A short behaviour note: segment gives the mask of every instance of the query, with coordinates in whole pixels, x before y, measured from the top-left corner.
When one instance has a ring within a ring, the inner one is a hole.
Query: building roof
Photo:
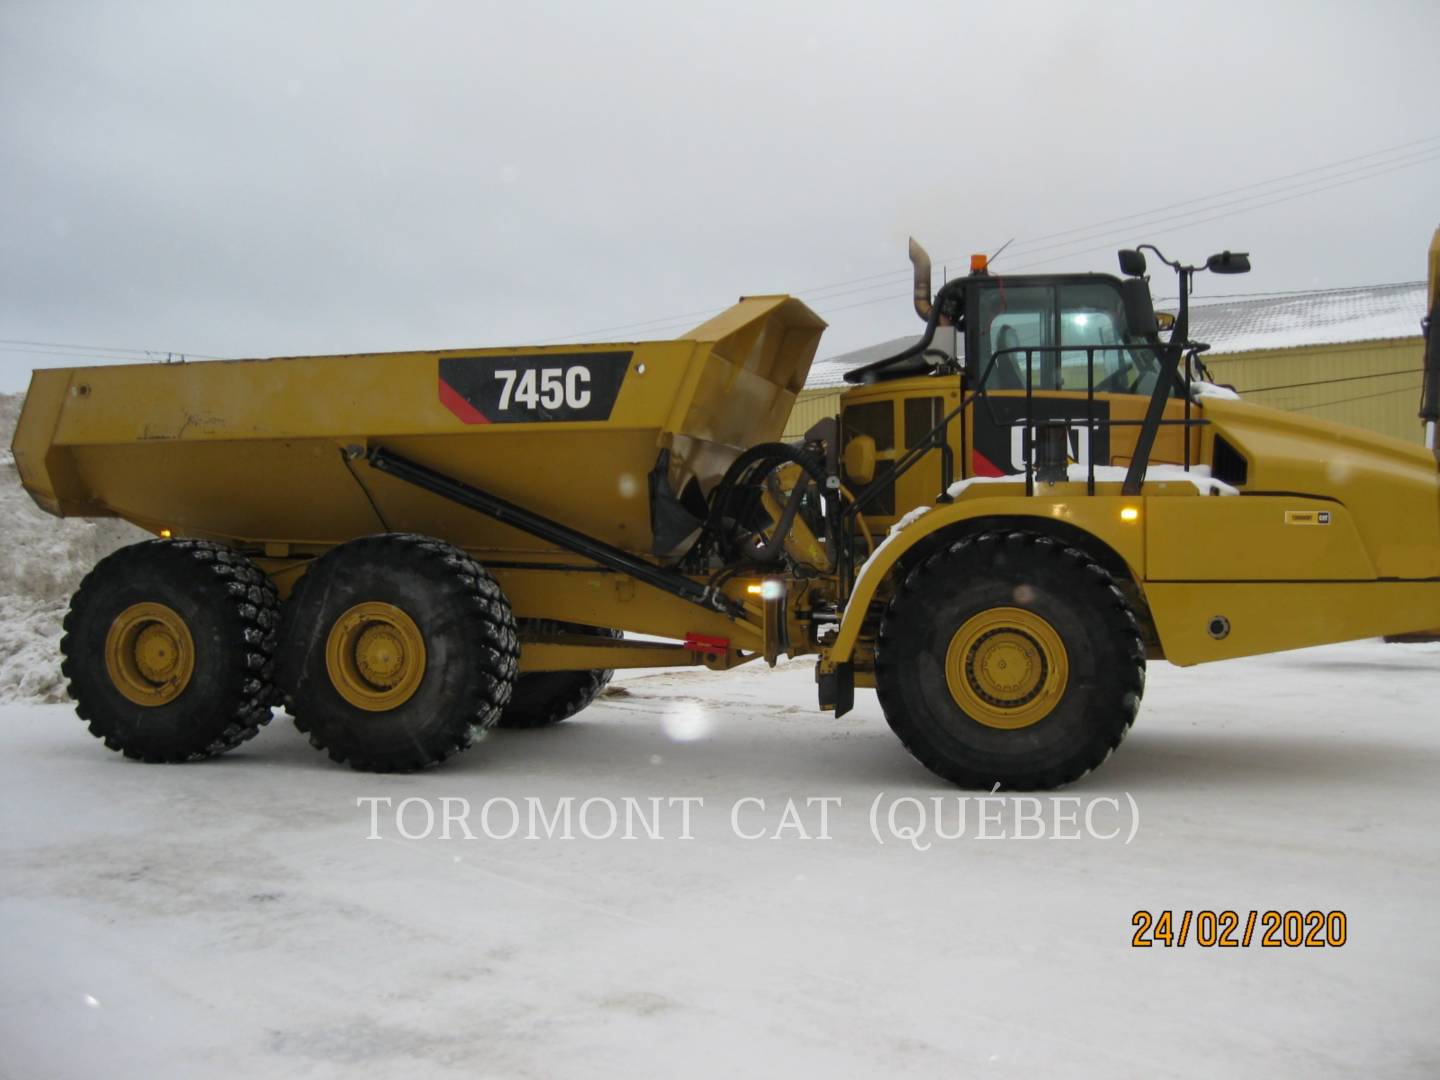
[[[1199,297],[1191,308],[1191,339],[1211,344],[1210,355],[1299,347],[1418,337],[1426,306],[1426,284],[1422,281],[1384,285],[1310,291],[1208,302]]]
[[[1191,309],[1191,339],[1211,344],[1208,356],[1317,345],[1418,337],[1427,299],[1426,284],[1422,282],[1294,292],[1210,301],[1197,297]],[[891,355],[920,340],[915,333],[814,362],[804,387],[811,390],[843,387],[845,372]]]

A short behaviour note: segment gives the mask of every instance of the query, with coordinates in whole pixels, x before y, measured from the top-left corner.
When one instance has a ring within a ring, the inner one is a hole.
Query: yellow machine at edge
[[[58,516],[120,516],[158,535],[105,557],[78,588],[65,623],[63,666],[78,713],[110,748],[149,762],[203,759],[241,744],[283,703],[316,747],[357,768],[400,772],[443,762],[489,726],[534,727],[561,721],[590,704],[617,668],[704,665],[708,668],[814,654],[820,707],[843,715],[859,687],[874,687],[887,720],[919,761],[966,787],[1054,788],[1093,770],[1120,743],[1138,712],[1148,658],[1184,665],[1440,626],[1440,481],[1433,435],[1440,408],[1436,334],[1429,334],[1421,407],[1429,448],[1249,404],[1206,379],[1202,344],[1188,340],[1188,298],[1194,273],[1247,271],[1247,256],[1226,252],[1190,267],[1145,248],[1120,253],[1121,274],[994,274],[982,260],[932,294],[928,257],[912,242],[916,310],[927,326],[916,346],[851,373],[839,411],[792,444],[778,441],[825,329],[816,313],[790,296],[749,297],[675,341],[56,369],[35,372],[12,447],[22,482],[41,507]],[[1173,320],[1154,312],[1144,249],[1176,273],[1182,302]],[[1431,313],[1440,265],[1440,231],[1431,249]]]

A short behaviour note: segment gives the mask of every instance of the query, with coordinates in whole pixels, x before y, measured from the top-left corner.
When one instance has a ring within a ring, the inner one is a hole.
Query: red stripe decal
[[[980,451],[972,449],[972,470],[976,476],[997,477],[1006,475],[984,455]]]
[[[439,380],[439,398],[442,404],[466,424],[487,424],[491,421],[444,381]]]

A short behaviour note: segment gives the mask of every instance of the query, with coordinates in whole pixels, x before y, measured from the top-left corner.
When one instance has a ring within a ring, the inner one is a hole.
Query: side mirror
[[[1145,256],[1137,250],[1125,249],[1118,252],[1120,270],[1124,274],[1131,277],[1139,277],[1145,274],[1147,266]]]
[[[852,436],[847,440],[843,455],[843,468],[848,479],[857,486],[867,485],[873,481],[875,473],[876,455],[876,443],[870,435],[858,434]]]
[[[1158,327],[1161,332],[1167,332],[1173,329],[1176,319],[1175,315],[1170,312],[1156,312],[1155,316]]]
[[[1251,268],[1248,257],[1248,253],[1234,253],[1226,251],[1208,257],[1206,264],[1206,269],[1216,274],[1240,274],[1249,272]]]
[[[1143,278],[1131,277],[1121,283],[1122,296],[1128,328],[1131,333],[1144,337],[1154,336],[1159,330],[1148,284]]]

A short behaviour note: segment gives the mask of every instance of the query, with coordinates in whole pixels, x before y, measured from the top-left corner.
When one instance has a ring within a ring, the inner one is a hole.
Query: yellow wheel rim
[[[155,707],[167,704],[183,693],[193,676],[195,652],[192,636],[183,618],[167,605],[146,602],[130,606],[115,617],[107,633],[104,650],[107,674],[117,691],[129,701],[142,706]]]
[[[954,634],[945,655],[946,682],[957,705],[979,723],[996,729],[1013,730],[1033,725],[1049,715],[1064,694],[1068,681],[1068,656],[1062,640],[1048,621],[1031,611],[1014,607],[992,608],[970,617]]]
[[[376,712],[394,709],[410,699],[422,681],[426,666],[426,651],[423,637],[414,621],[400,608],[384,602],[366,602],[350,608],[334,624],[327,639],[326,652],[327,670],[333,686],[346,701],[359,708]]]

